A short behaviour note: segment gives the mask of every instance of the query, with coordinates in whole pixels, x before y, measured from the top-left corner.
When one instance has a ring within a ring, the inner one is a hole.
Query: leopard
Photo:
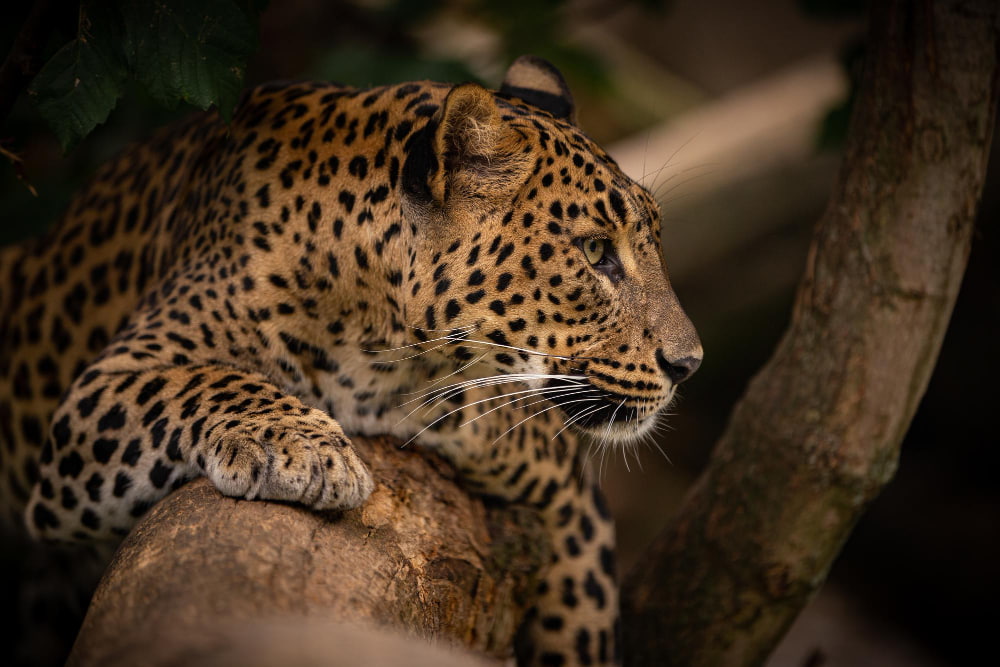
[[[519,665],[619,664],[622,660],[613,519],[588,459],[593,446],[625,446],[647,436],[703,359],[702,346],[670,283],[661,253],[661,212],[656,200],[579,127],[572,95],[561,73],[544,59],[524,55],[513,62],[498,89],[423,81],[364,88],[315,81],[264,84],[245,92],[228,123],[215,111],[197,113],[130,146],[99,169],[48,233],[0,252],[0,503],[37,540],[119,541],[158,500],[200,475],[229,497],[294,502],[316,510],[349,510],[363,505],[376,484],[350,438],[385,434],[449,460],[470,492],[535,509],[554,549],[516,647]]]

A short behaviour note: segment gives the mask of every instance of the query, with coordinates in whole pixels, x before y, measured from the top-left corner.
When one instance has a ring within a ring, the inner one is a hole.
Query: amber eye
[[[591,265],[596,265],[604,256],[607,243],[605,239],[597,238],[591,238],[583,241],[582,248],[585,255],[588,261]]]

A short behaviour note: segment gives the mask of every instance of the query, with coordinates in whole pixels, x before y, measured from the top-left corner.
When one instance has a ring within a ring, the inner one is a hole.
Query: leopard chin
[[[636,443],[641,442],[654,435],[662,417],[663,412],[658,412],[634,422],[623,423],[617,421],[591,427],[572,427],[585,436],[600,443],[626,447]]]
[[[677,387],[671,386],[665,396],[649,397],[620,395],[597,387],[588,381],[578,391],[564,391],[573,384],[565,380],[553,379],[545,384],[553,390],[547,397],[557,405],[564,416],[565,423],[579,433],[611,443],[628,444],[648,437],[654,430],[675,397]]]

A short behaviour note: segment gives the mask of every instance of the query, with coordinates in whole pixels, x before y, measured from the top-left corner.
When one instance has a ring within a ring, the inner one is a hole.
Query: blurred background
[[[655,448],[624,458],[620,452],[594,458],[618,519],[622,569],[627,569],[676,510],[687,488],[707,460],[733,406],[784,330],[814,223],[821,214],[837,172],[853,86],[864,56],[865,10],[862,0],[582,0],[537,2],[526,0],[285,0],[270,3],[259,16],[260,46],[248,69],[247,85],[274,79],[321,78],[363,86],[422,78],[498,85],[508,63],[523,52],[544,56],[563,70],[575,94],[581,125],[660,199],[664,217],[664,251],[675,289],[702,336],[707,356],[700,372],[687,385]],[[904,443],[898,475],[855,529],[822,592],[805,611],[770,661],[771,666],[977,664],[993,650],[990,632],[1000,588],[1000,488],[996,481],[999,458],[992,411],[1000,329],[1000,252],[993,223],[1000,209],[1000,162],[992,160],[966,277],[932,382]],[[153,128],[191,111],[162,109],[134,86],[105,123],[67,156],[24,95],[0,130],[2,145],[25,158],[19,172],[0,159],[0,244],[42,233],[97,164]],[[7,3],[0,11],[0,45],[6,53],[28,8]],[[70,19],[53,35],[53,50],[76,34]]]

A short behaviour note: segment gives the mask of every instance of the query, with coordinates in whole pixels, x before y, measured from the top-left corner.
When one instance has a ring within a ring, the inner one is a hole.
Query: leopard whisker
[[[547,353],[536,350],[532,350],[507,344],[502,344],[491,341],[487,341],[475,339],[464,339],[471,343],[476,343],[492,347],[517,351],[532,355],[552,358],[567,361],[572,361],[581,357],[569,357]]]
[[[463,328],[451,329],[447,335],[423,341],[412,343],[390,348],[380,349],[362,349],[361,351],[365,353],[374,354],[397,351],[420,346],[439,341],[447,341],[443,344],[456,340],[455,335],[464,335],[476,329],[473,327],[465,327]],[[457,340],[465,340],[461,338]],[[460,334],[455,333],[460,331]]]
[[[521,382],[534,379],[559,379],[582,384],[581,380],[586,381],[586,376],[579,376],[556,374],[541,374],[526,373],[522,374],[504,374],[489,376],[482,378],[474,378],[427,391],[422,391],[419,396],[400,405],[401,407],[426,398],[425,404],[442,397],[448,397],[469,388],[476,388],[513,382]]]
[[[605,464],[605,460],[607,453],[608,448],[605,443],[601,442],[598,446],[601,453],[598,478],[602,483],[604,478]]]
[[[642,167],[642,175],[639,181],[641,187],[645,188],[645,180],[647,175],[646,168],[646,160],[648,155],[649,141],[651,132],[647,130],[645,138]]]
[[[683,186],[706,176],[712,173],[711,170],[703,173],[694,175],[688,178],[679,181],[669,188],[661,192],[663,186],[669,183],[670,178],[660,186],[654,198],[658,201],[662,200],[667,201],[667,197],[674,191]],[[668,201],[676,201],[686,195],[677,195]]]
[[[586,466],[590,466],[594,457],[593,450],[595,442],[590,438],[585,438],[584,441],[587,442],[587,449],[583,465],[581,465],[580,478],[582,484],[583,478]],[[577,421],[605,407],[602,402],[598,401],[598,405],[591,409],[582,411],[572,419],[566,422],[563,427],[556,435],[557,435]]]
[[[480,388],[513,382],[521,380],[514,378],[509,378],[505,376],[491,376],[484,378],[477,378],[457,383],[423,393],[415,398],[396,406],[400,408],[411,403],[423,400],[420,404],[399,420],[400,423],[411,416],[422,408],[429,406],[436,401],[440,403],[469,388]],[[428,407],[429,410],[436,406]]]
[[[571,361],[575,359],[586,358],[577,356],[571,357],[562,356],[512,345],[497,343],[493,341],[472,339],[463,337],[456,339],[453,335],[449,335],[455,343],[477,343],[483,345],[499,348],[512,350],[532,355],[553,358],[566,361]],[[462,336],[466,336],[476,330],[480,328],[481,324],[473,324],[457,329],[424,329],[410,325],[406,325],[412,328],[424,331],[462,331]],[[442,338],[449,338],[448,335]],[[414,345],[418,345],[421,343],[415,343]]]
[[[447,400],[467,389],[475,389],[504,384],[515,381],[513,380],[501,381],[497,380],[492,382],[466,386],[449,390],[445,392],[439,392],[426,398],[423,402],[406,415],[404,419],[410,416],[422,408],[426,407],[430,410],[434,409],[442,403]],[[492,399],[499,398],[495,395]]]
[[[462,428],[463,427],[497,410],[529,397],[527,396],[521,396],[511,401],[495,407],[461,424]],[[577,391],[573,392],[558,392],[564,397],[585,393],[596,393],[599,391],[595,388],[587,389],[579,389],[571,387]],[[543,388],[535,391],[543,394],[543,400],[548,400],[548,395],[560,388]],[[524,408],[534,404],[534,403],[522,406],[519,408]],[[503,397],[510,396],[514,394],[505,394]],[[513,392],[517,394],[523,392]],[[562,388],[566,390],[571,388]]]
[[[648,192],[649,188],[645,186],[645,180],[647,176],[652,175],[654,178],[653,182],[655,186],[655,178],[662,170],[671,165],[675,157],[701,133],[697,132],[680,144],[667,158],[661,167],[654,171],[648,174],[645,171],[645,154],[644,156],[644,160],[642,185]],[[648,149],[648,145],[649,137],[647,133],[647,151]]]
[[[500,384],[522,381],[521,378],[504,375],[495,375],[482,378],[474,378],[431,389],[423,389],[418,392],[409,392],[403,395],[416,395],[415,397],[396,406],[401,408],[417,401],[422,401],[421,407],[441,398],[447,398],[466,389],[485,387]]]
[[[448,389],[462,385],[467,385],[496,380],[502,380],[506,382],[513,381],[521,381],[531,379],[562,379],[570,381],[575,381],[586,380],[586,376],[578,375],[534,373],[502,373],[494,375],[477,378],[470,378],[448,386],[432,390],[429,392],[422,390],[419,392],[410,392],[408,395],[419,393],[425,396],[429,393],[446,391]]]
[[[488,351],[477,358],[456,370],[442,377],[432,381],[428,381],[431,387],[442,382],[448,378],[461,373],[483,360],[488,355]]]
[[[453,341],[446,341],[435,346],[405,357],[397,359],[385,360],[378,360],[371,362],[374,364],[381,364],[398,363],[415,358],[436,350],[453,343]],[[482,349],[477,346],[472,349]],[[403,348],[395,348],[399,350]]]
[[[529,420],[555,408],[560,407],[560,405],[554,404],[549,407],[539,411],[529,416],[510,427],[496,438],[490,445],[494,445],[501,439],[513,430]],[[563,405],[594,400],[593,397],[564,402]]]
[[[572,392],[562,393],[560,398],[565,398],[590,393],[597,393],[600,391],[596,389],[585,389]],[[529,407],[545,400],[550,400],[549,396],[546,394],[541,399],[525,405],[518,406],[518,409],[522,409]],[[526,399],[530,397],[522,397]]]
[[[640,472],[644,472],[644,468],[641,461],[637,447],[635,442],[628,442],[625,446],[622,451],[626,453],[630,451],[635,459],[636,463],[639,468]],[[625,455],[626,460],[627,462],[627,455]]]
[[[499,435],[490,445],[493,446],[509,433],[531,419],[560,406],[554,404],[553,404],[553,405],[538,411],[532,414],[518,422]],[[582,400],[592,400],[590,399],[579,399]]]
[[[648,448],[651,445],[661,454],[666,461],[672,465],[672,462],[670,458],[664,451],[660,446],[656,439],[652,433],[647,433],[644,437],[649,438],[646,442]]]
[[[559,387],[555,388],[542,388],[530,389],[506,393],[481,399],[461,406],[451,412],[456,412],[462,409],[486,402],[505,399],[520,394],[527,394],[519,396],[508,402],[495,407],[463,423],[459,426],[464,426],[496,410],[519,401],[532,398],[539,395],[543,395],[541,400],[548,400],[548,395],[553,394],[566,396],[570,396],[589,391],[597,391],[596,389],[590,390],[581,390],[576,387]]]
[[[554,439],[573,424],[581,420],[605,407],[605,403],[596,399],[590,399],[596,401],[597,403],[596,407],[588,410],[585,409],[565,422],[564,426],[551,438]]]
[[[472,330],[479,327],[481,325],[474,323],[459,327],[443,328],[427,328],[425,327],[407,324],[403,325],[407,328],[414,330],[428,332],[451,332],[468,329]]]
[[[658,191],[671,181],[676,178],[697,170],[707,170],[691,178],[699,178],[711,173],[717,165],[717,163],[707,162],[693,165],[679,170],[672,173],[662,181],[657,183],[654,177],[655,192],[647,188],[647,190],[658,202],[660,194]],[[664,169],[671,165],[667,163],[655,172],[656,176]]]
[[[468,404],[464,404],[458,407],[453,409],[438,417],[428,424],[406,442],[404,446],[409,444],[427,430],[439,422],[460,411],[477,404],[498,399],[507,396],[514,395],[512,394],[502,394],[498,396],[491,396]],[[523,392],[539,393],[540,389],[530,389]],[[409,414],[412,415],[419,407]]]
[[[615,409],[612,413],[607,425],[604,436],[606,440],[609,437],[612,426],[613,426],[615,417],[617,413],[625,403],[627,399],[622,399],[622,400]]]

